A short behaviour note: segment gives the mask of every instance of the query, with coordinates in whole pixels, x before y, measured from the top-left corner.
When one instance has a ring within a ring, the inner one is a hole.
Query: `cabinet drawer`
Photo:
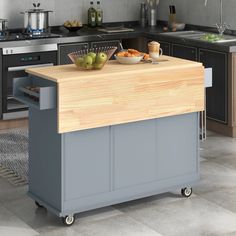
[[[56,107],[56,87],[54,86],[41,85],[36,83],[34,83],[33,79],[28,77],[24,77],[20,78],[15,78],[13,84],[13,96],[18,100],[23,103],[24,103],[30,107],[33,107],[37,109],[42,110],[52,109]]]

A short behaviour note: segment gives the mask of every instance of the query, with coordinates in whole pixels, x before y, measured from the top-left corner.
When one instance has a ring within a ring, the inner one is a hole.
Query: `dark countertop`
[[[112,40],[133,38],[144,37],[172,43],[181,44],[188,46],[192,46],[202,48],[224,52],[236,52],[236,42],[220,43],[214,43],[199,41],[192,39],[180,38],[167,35],[163,34],[162,27],[153,27],[155,28],[147,27],[143,28],[139,26],[127,22],[124,26],[132,28],[135,30],[132,32],[108,33],[104,33],[90,28],[85,27],[79,31],[75,32],[70,32],[63,27],[54,27],[51,32],[60,36],[58,38],[44,39],[22,40],[16,41],[0,42],[0,48],[7,47],[27,46],[31,45],[55,43],[59,44],[68,43],[88,42],[93,41]],[[209,32],[210,30],[209,28],[205,29]],[[200,30],[205,30],[201,28]]]

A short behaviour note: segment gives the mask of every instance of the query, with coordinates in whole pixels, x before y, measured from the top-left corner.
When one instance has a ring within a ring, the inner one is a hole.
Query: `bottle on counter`
[[[95,10],[93,1],[91,1],[90,4],[90,8],[88,10],[88,26],[92,27],[96,27],[96,10]]]
[[[98,26],[102,26],[103,20],[103,11],[100,4],[100,1],[97,1],[96,17],[96,25]]]
[[[145,2],[143,2],[141,3],[140,12],[140,23],[141,27],[145,27],[147,22],[147,7]]]

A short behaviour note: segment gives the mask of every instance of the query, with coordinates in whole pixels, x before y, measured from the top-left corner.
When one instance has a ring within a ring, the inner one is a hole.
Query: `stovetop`
[[[50,33],[32,34],[31,33],[13,32],[7,32],[3,34],[0,34],[0,42],[6,41],[10,41],[27,40],[41,39],[54,38],[59,38],[60,36],[61,35]]]

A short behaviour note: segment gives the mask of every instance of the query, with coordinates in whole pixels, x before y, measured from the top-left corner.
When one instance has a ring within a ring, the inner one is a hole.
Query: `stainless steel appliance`
[[[47,10],[39,9],[40,5],[40,3],[37,4],[35,3],[33,4],[34,8],[24,12],[21,12],[21,14],[24,14],[24,26],[27,31],[36,34],[40,34],[43,32],[47,31],[49,27],[49,13],[53,11]]]
[[[147,7],[148,23],[149,26],[156,26],[157,20],[157,7],[159,4],[159,0],[146,0]]]
[[[0,19],[0,35],[6,34],[5,33],[7,30],[7,20],[5,19]]]
[[[13,79],[17,77],[22,77],[26,76],[25,69],[32,67],[38,67],[56,65],[57,63],[57,44],[43,44],[45,45],[40,45],[20,47],[4,48],[2,50],[2,65],[1,88],[1,114],[1,118],[4,120],[22,118],[28,115],[28,110],[27,106],[14,99],[13,94]]]

